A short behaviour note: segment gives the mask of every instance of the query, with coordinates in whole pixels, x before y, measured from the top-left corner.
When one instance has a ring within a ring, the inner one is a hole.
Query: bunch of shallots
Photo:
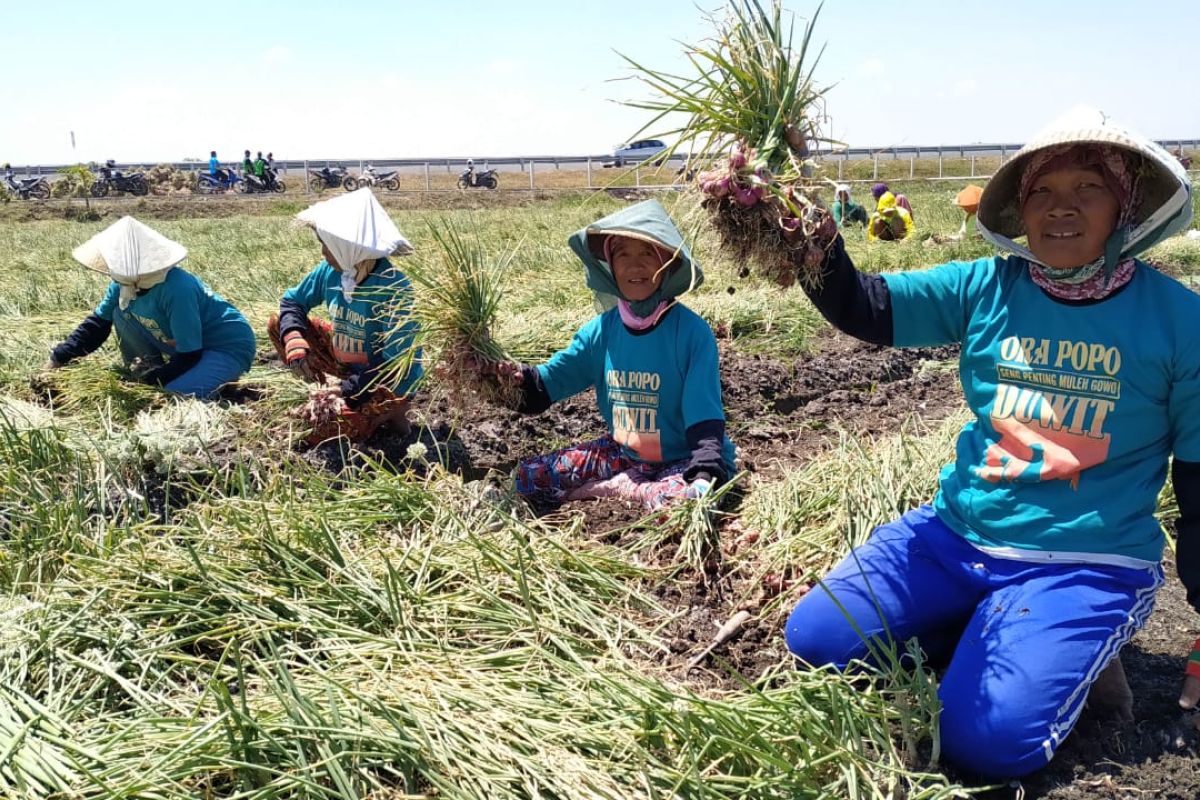
[[[314,427],[333,422],[346,408],[346,403],[339,393],[330,389],[321,387],[313,389],[310,393],[307,401],[293,412],[295,416]]]

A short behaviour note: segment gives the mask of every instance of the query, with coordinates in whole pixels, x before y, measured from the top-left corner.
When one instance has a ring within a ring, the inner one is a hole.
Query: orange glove
[[[285,363],[290,366],[302,359],[306,358],[309,350],[309,344],[300,331],[292,330],[285,335],[283,340],[284,344]]]
[[[309,346],[308,342],[300,332],[293,330],[284,336],[284,349],[285,363],[298,378],[311,382],[317,379],[317,375],[307,361]]]

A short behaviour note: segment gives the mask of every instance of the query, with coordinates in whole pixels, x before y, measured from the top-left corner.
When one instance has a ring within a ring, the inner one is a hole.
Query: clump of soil
[[[333,437],[305,451],[301,457],[308,462],[334,473],[340,473],[348,467],[374,466],[402,472],[411,471],[418,475],[425,475],[433,464],[439,464],[449,471],[459,473],[469,480],[482,477],[482,473],[471,465],[470,456],[457,433],[443,423],[431,427],[427,425],[413,425],[408,434],[400,434],[382,428],[364,441],[353,443],[343,437]]]

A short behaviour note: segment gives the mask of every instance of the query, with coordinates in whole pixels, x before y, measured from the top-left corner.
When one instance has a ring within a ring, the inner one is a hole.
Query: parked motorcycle
[[[468,168],[460,174],[457,184],[459,189],[475,188],[494,189],[498,188],[497,170],[491,169],[478,172]]]
[[[216,175],[206,172],[201,172],[198,177],[197,192],[207,194],[220,193],[239,189],[238,184],[243,183],[242,178],[231,169],[221,168]]]
[[[348,192],[352,192],[363,186],[372,187],[380,187],[389,191],[398,191],[400,186],[396,170],[381,173],[377,173],[371,165],[367,166],[359,176],[347,175],[343,181],[343,187]]]
[[[99,171],[99,175],[91,186],[91,195],[96,198],[107,197],[111,190],[119,193],[128,193],[138,196],[146,196],[149,192],[149,186],[142,173],[122,174],[115,166],[113,162],[109,160]]]
[[[16,178],[11,170],[5,170],[3,177],[3,186],[12,195],[22,200],[34,199],[41,200],[49,199],[51,193],[50,186],[47,180],[43,177],[20,179]]]
[[[260,193],[282,193],[286,191],[286,186],[284,181],[278,179],[274,169],[268,169],[263,179],[253,174],[247,174],[244,179],[243,192],[247,194]]]
[[[309,169],[309,188],[314,192],[321,192],[327,189],[333,189],[341,187],[347,176],[347,171],[342,167],[325,167],[318,170],[314,169]]]

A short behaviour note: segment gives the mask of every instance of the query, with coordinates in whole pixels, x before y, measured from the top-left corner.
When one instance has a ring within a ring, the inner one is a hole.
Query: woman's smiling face
[[[624,236],[617,236],[612,246],[612,268],[615,281],[621,294],[627,301],[634,302],[647,299],[655,292],[662,283],[665,272],[660,251],[648,242]]]
[[[1097,168],[1081,166],[1051,170],[1035,178],[1022,205],[1021,216],[1028,238],[1028,247],[1038,261],[1052,268],[1065,269],[1083,266],[1094,261],[1103,254],[1106,241],[1115,228],[1120,214],[1120,206],[1116,196],[1106,183],[1104,174]]]

